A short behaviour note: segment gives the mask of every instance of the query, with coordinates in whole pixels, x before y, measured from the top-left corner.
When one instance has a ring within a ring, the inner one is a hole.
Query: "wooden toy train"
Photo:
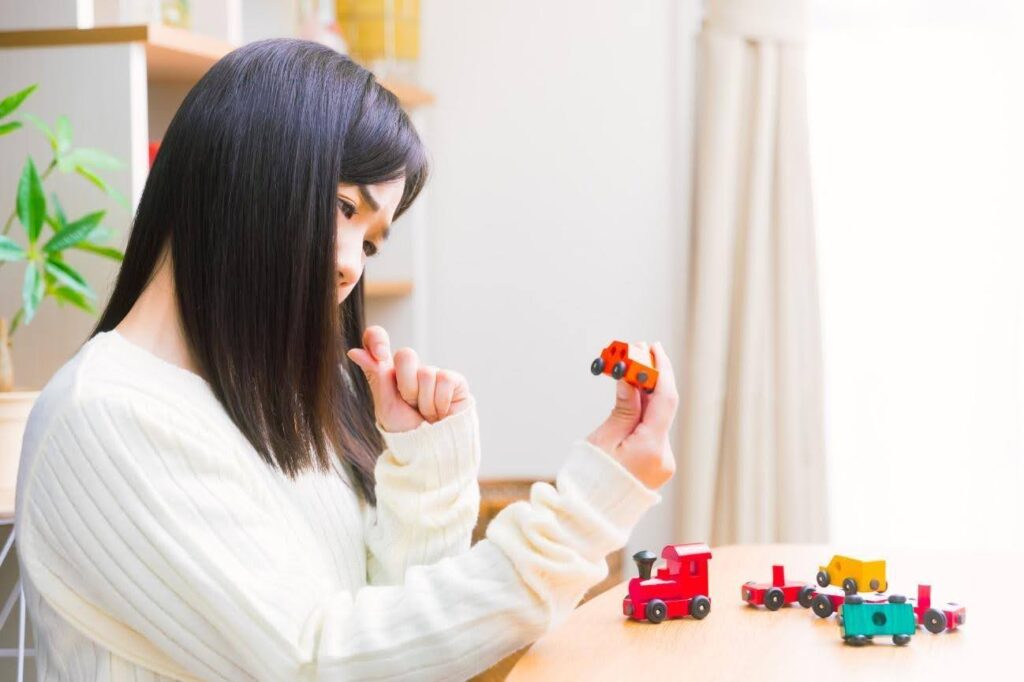
[[[711,601],[708,595],[708,561],[712,556],[708,545],[701,543],[669,545],[663,549],[662,556],[666,561],[666,565],[658,569],[656,576],[651,578],[652,567],[657,558],[654,553],[646,550],[636,553],[633,557],[637,565],[638,576],[629,581],[628,594],[623,601],[623,614],[633,620],[646,620],[657,625],[667,618],[679,618],[687,616],[700,620],[707,616],[711,608]]]

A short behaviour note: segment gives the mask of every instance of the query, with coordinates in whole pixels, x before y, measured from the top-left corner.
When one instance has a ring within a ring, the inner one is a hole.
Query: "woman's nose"
[[[336,267],[339,284],[343,286],[354,285],[358,280],[361,275],[363,262],[361,250],[345,249],[338,252]]]

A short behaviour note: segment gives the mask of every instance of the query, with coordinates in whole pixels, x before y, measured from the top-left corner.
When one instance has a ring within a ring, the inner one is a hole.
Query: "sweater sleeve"
[[[403,584],[346,589],[321,555],[317,537],[272,496],[231,447],[157,401],[105,396],[79,400],[56,418],[33,462],[21,507],[19,549],[23,565],[34,584],[70,589],[103,615],[137,632],[184,669],[203,679],[313,680],[448,680],[469,677],[531,641],[570,610],[589,587],[605,575],[604,554],[624,543],[632,526],[658,498],[605,453],[581,441],[575,444],[555,486],[534,485],[530,502],[514,505],[493,520],[487,539],[461,555],[408,569]]]
[[[377,502],[375,506],[364,505],[368,581],[372,584],[399,584],[409,566],[432,564],[443,558],[463,553],[469,549],[473,530],[478,516],[480,497],[478,475],[480,460],[479,424],[474,398],[469,408],[432,424],[425,422],[415,429],[394,434],[378,427],[387,446],[375,466]]]

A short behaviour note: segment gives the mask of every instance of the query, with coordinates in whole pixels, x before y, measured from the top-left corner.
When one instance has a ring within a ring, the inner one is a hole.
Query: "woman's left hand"
[[[386,432],[399,432],[413,430],[425,421],[432,423],[469,408],[471,397],[466,380],[460,373],[427,365],[420,365],[417,353],[412,348],[400,348],[391,357],[389,337],[381,326],[371,326],[366,329],[363,336],[363,348],[349,349],[347,356],[365,372],[372,394],[377,421]]]

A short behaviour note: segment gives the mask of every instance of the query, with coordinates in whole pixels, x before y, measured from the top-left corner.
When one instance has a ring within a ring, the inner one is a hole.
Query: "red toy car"
[[[623,601],[623,614],[634,620],[645,620],[657,624],[668,618],[680,618],[688,615],[699,620],[707,616],[712,605],[708,595],[708,561],[712,556],[709,547],[701,542],[692,544],[668,545],[663,549],[662,556],[666,561],[666,566],[659,568],[656,577],[651,578],[651,569],[657,558],[654,553],[646,550],[636,553],[633,557],[637,565],[639,576],[630,580],[628,587],[628,594]]]
[[[606,374],[617,380],[624,379],[628,383],[649,393],[653,392],[658,378],[658,371],[652,367],[653,361],[651,354],[621,341],[614,341],[601,352],[601,356],[592,362],[591,371],[595,376]]]
[[[785,578],[784,567],[780,565],[773,565],[773,578],[771,584],[761,583],[750,581],[741,586],[741,595],[743,600],[754,606],[764,605],[769,611],[776,611],[784,605],[796,602],[805,608],[810,608],[816,593],[815,587],[809,583],[801,582],[786,582]]]
[[[849,595],[842,588],[829,587],[816,589],[817,595],[812,599],[811,608],[814,613],[821,618],[827,618],[837,611]],[[883,593],[860,593],[863,603],[886,603],[889,595]]]
[[[918,585],[918,595],[916,600],[910,600],[913,604],[918,624],[923,625],[930,633],[937,634],[945,630],[953,631],[959,626],[964,624],[966,619],[966,608],[959,604],[951,602],[933,606],[931,599],[931,587],[927,585]]]

